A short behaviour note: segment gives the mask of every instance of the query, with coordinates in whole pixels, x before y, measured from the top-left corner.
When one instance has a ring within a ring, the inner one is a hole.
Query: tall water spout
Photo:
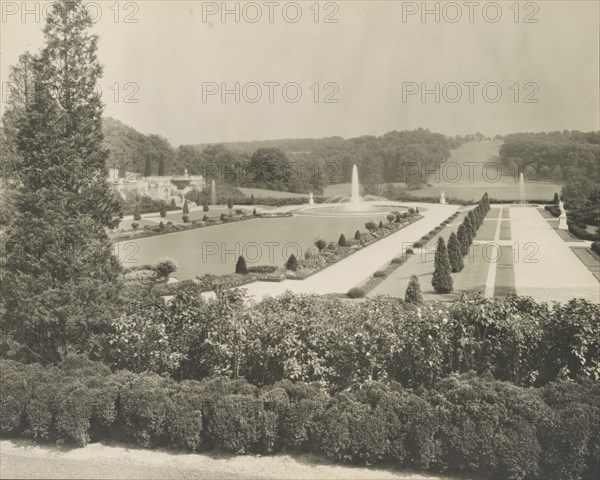
[[[350,202],[352,211],[360,211],[360,204],[361,200],[360,195],[359,183],[357,167],[355,164],[353,167],[352,174],[351,195]]]
[[[523,174],[521,171],[519,178],[520,199],[520,203],[525,205],[526,201],[525,198],[525,194],[524,179]]]
[[[211,183],[211,205],[215,206],[216,204],[216,191],[215,180],[213,179]]]

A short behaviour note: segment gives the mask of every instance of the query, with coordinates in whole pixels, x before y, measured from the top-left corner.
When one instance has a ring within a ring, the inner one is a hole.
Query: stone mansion
[[[192,190],[201,190],[205,188],[206,183],[202,175],[189,175],[186,170],[183,176],[154,176],[144,177],[139,174],[126,171],[124,176],[119,176],[119,170],[115,168],[109,168],[108,185],[124,199],[129,194],[145,196],[158,200],[163,200],[170,203],[173,198],[178,204],[182,202],[186,193]]]

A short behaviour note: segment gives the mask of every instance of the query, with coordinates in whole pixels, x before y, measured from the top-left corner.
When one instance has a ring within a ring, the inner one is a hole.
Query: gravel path
[[[42,446],[26,441],[1,440],[0,445],[0,478],[129,479],[204,479],[209,480],[232,479],[276,479],[281,478],[297,480],[338,479],[374,480],[381,479],[450,480],[444,477],[380,469],[340,466],[309,456],[274,455],[265,457],[194,454],[174,454],[158,450],[144,450],[115,445],[91,444],[83,448],[69,449],[48,445]]]

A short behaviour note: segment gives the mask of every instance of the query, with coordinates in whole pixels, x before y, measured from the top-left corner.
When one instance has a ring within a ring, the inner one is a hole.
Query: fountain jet
[[[361,211],[360,205],[361,201],[359,185],[358,173],[357,166],[353,164],[352,176],[351,191],[351,195],[350,202],[352,211]]]
[[[522,172],[521,171],[519,178],[520,199],[520,204],[522,205],[526,203],[525,196],[524,177]]]
[[[216,191],[215,180],[213,179],[211,183],[211,205],[214,206],[216,205]]]

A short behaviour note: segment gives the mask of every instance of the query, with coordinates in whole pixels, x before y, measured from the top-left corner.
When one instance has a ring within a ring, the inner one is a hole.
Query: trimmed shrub
[[[418,241],[413,244],[414,249],[415,248],[422,248],[424,246],[424,242],[422,241]]]
[[[165,228],[165,223],[164,225],[163,221],[160,221],[159,225],[159,229],[162,230],[166,229]]]
[[[240,255],[236,263],[235,272],[236,274],[240,274],[244,275],[248,274],[248,270],[246,262],[244,257]]]
[[[163,202],[160,207],[160,217],[165,218],[167,214],[166,206]]]
[[[134,209],[133,215],[133,219],[136,221],[140,221],[141,219],[141,211],[139,205],[136,205]]]
[[[221,213],[220,217],[220,221],[225,222],[227,219],[226,215],[223,213]]]
[[[182,217],[182,222],[184,223],[188,223],[189,221],[189,215],[185,214]]]
[[[377,271],[373,273],[373,277],[378,278],[384,278],[386,277],[386,273],[384,271],[380,270]]]
[[[423,303],[423,298],[418,278],[416,275],[412,275],[409,281],[405,294],[405,303],[410,303],[419,304]]]
[[[440,426],[439,437],[443,464],[451,469],[474,472],[492,478],[518,479],[527,478],[540,478],[538,465],[541,451],[537,436],[537,426],[543,418],[551,414],[537,392],[519,388],[507,383],[486,380],[478,377],[465,376],[447,378],[440,383],[436,393],[432,393],[431,401],[440,413]]]
[[[350,298],[361,298],[365,297],[366,293],[365,292],[362,288],[358,287],[353,287],[348,291],[347,296]]]
[[[203,204],[203,210],[204,212],[208,212],[209,210],[209,206],[207,201],[204,201]]]
[[[347,242],[345,237],[343,233],[339,236],[338,245],[342,247],[346,247],[347,246]]]
[[[207,433],[216,447],[238,454],[258,452],[264,450],[264,427],[265,413],[262,401],[254,396],[233,394],[224,396],[209,406],[207,418]]]
[[[381,219],[378,225],[378,228],[381,229],[385,228],[384,227],[383,221]]]
[[[591,250],[595,252],[596,254],[600,255],[600,241],[594,241],[591,246]]]
[[[131,223],[131,226],[134,231],[136,231],[138,229],[139,225],[140,224],[136,222],[132,222],[134,223]]]
[[[274,273],[277,269],[277,267],[273,265],[259,265],[257,266],[253,266],[248,268],[248,272],[251,273]]]
[[[286,263],[286,269],[292,271],[297,271],[299,268],[299,264],[297,259],[295,255],[291,254]]]
[[[188,215],[189,213],[189,208],[187,200],[185,200],[183,206],[182,211],[183,215]]]
[[[397,265],[403,264],[405,260],[404,256],[399,256],[401,257],[396,257],[392,259],[390,263],[393,264],[399,264]]]
[[[354,238],[356,240],[361,240],[361,235],[359,230],[358,229],[355,233]]]
[[[596,242],[596,241],[600,241],[600,234],[596,234],[588,232],[585,228],[573,222],[568,222],[568,228],[570,232],[576,237],[580,239]]]
[[[136,375],[126,372],[122,376],[117,375],[117,381],[120,385],[117,403],[118,420],[121,428],[121,433],[125,438],[143,447],[150,447],[158,444],[166,430],[166,421],[169,401],[169,381],[155,374],[144,374]]]
[[[197,382],[190,381],[186,381],[179,384],[178,389],[170,398],[166,414],[166,422],[168,434],[172,443],[182,448],[196,452],[203,446],[204,441],[202,432],[203,428],[203,419],[202,408],[206,399],[205,388]]]
[[[377,462],[384,458],[387,446],[385,417],[379,412],[375,412],[367,405],[351,400],[341,394],[320,416],[316,427],[315,438],[317,448],[327,456],[339,461],[350,462],[362,461]]]

